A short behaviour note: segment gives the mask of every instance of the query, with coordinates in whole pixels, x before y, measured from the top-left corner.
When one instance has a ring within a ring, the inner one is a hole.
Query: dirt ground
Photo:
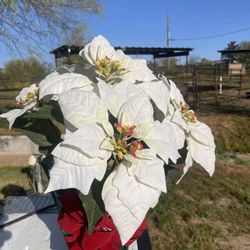
[[[0,166],[24,166],[28,164],[28,159],[29,155],[0,155]]]

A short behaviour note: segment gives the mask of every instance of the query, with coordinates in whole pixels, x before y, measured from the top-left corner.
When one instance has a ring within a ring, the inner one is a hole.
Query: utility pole
[[[170,46],[170,18],[168,13],[167,15],[167,48],[171,47]]]
[[[167,16],[167,48],[170,48],[170,18],[168,13]],[[170,57],[168,57],[168,70],[170,66]]]

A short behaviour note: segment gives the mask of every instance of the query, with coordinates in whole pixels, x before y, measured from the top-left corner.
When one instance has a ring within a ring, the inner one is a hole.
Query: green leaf
[[[64,124],[64,118],[61,110],[59,105],[57,101],[51,100],[49,103],[52,108],[51,109],[51,114],[56,121],[62,124]]]
[[[165,174],[166,176],[166,180],[167,186],[172,184],[176,183],[177,180],[181,177],[182,173],[180,170],[173,166],[174,165],[168,164],[170,165],[164,165]]]
[[[105,212],[105,208],[104,203],[101,196],[103,186],[107,178],[111,171],[111,170],[108,169],[104,177],[101,181],[94,180],[91,186],[91,191],[89,195],[85,196],[82,195],[81,198],[87,215],[88,221],[88,229],[90,233],[92,233],[95,225]]]
[[[52,167],[53,167],[54,161],[53,156],[52,154],[48,154],[41,162],[42,163],[40,163],[48,179],[49,179],[49,172]]]
[[[86,196],[87,195],[80,195],[80,197],[81,199],[87,215],[88,223],[88,229],[89,233],[93,233],[94,227],[95,225],[98,221],[103,215],[104,212],[100,210],[100,209],[97,203],[93,197],[91,193]]]
[[[178,162],[175,164],[179,165],[177,164],[181,164],[185,163],[186,158],[188,150],[187,152],[187,144],[185,141],[184,147],[178,151],[181,156],[177,161]]]
[[[82,194],[81,199],[82,201],[87,215],[88,221],[88,229],[90,233],[93,233],[94,227],[95,225],[98,221],[103,215],[105,211],[104,206],[104,204],[101,197],[101,193],[103,185],[104,182],[102,181],[100,182],[96,180],[95,179],[91,186],[91,191],[87,196],[85,195],[83,196]]]
[[[18,129],[25,135],[30,138],[33,142],[39,146],[39,150],[41,153],[46,155],[51,152],[56,145],[61,141],[61,132],[53,122],[58,122],[63,124],[63,116],[60,107],[56,101],[50,101],[49,104],[44,104],[37,110],[31,112],[27,112],[21,116],[17,118],[13,126],[13,127]]]
[[[43,153],[47,153],[52,151],[51,150],[60,142],[61,142],[61,133],[59,129],[48,119],[30,119],[22,117],[18,117],[13,125],[13,127],[18,129],[31,140],[31,141],[40,146],[41,149],[43,149]]]
[[[51,115],[51,111],[52,107],[49,105],[43,105],[43,106],[38,109],[39,110],[34,110],[30,112],[27,112],[23,115],[22,116],[23,118],[32,119],[53,119],[53,117]]]
[[[42,105],[39,109],[31,112],[26,112],[22,117],[24,118],[31,119],[49,119],[52,121],[56,121],[62,124],[64,124],[63,114],[62,113],[59,104],[55,101],[52,100],[47,104]]]

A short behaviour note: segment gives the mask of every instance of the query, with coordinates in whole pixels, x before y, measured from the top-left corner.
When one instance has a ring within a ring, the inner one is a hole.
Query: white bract
[[[38,96],[38,87],[34,84],[31,85],[31,86],[23,88],[20,93],[16,98],[18,109],[15,109],[0,115],[1,118],[5,118],[8,120],[9,124],[9,128],[11,128],[14,123],[16,119],[28,111],[32,110],[35,106],[37,104]]]
[[[99,147],[108,136],[112,137],[113,133],[113,129],[108,120],[108,112],[103,103],[94,92],[76,89],[73,89],[65,93],[58,95],[58,101],[65,119],[67,129],[73,133],[66,134],[64,141],[57,146],[52,153],[55,159],[55,163],[50,173],[50,181],[46,192],[47,192],[59,189],[73,187],[78,189],[84,194],[88,194],[91,185],[94,179],[101,180],[106,172],[107,161],[110,157],[111,153]]]
[[[97,84],[100,96],[100,97],[107,107],[112,114],[112,115],[117,116],[120,109],[123,104],[130,98],[137,95],[141,95],[143,93],[150,98],[162,113],[166,115],[168,111],[168,106],[170,98],[169,95],[169,91],[165,84],[162,81],[144,82],[138,84],[134,84],[127,80],[124,80],[114,85],[110,85],[101,79],[98,78],[98,84]]]
[[[49,75],[39,83],[39,99],[41,99],[47,96],[50,96],[60,94],[68,91],[72,89],[79,88],[85,90],[93,90],[92,83],[86,76],[80,74],[74,73],[69,73],[59,74],[59,73],[55,71]]]
[[[168,121],[175,125],[172,127],[174,128],[176,137],[183,141],[187,141],[187,154],[182,176],[178,182],[179,182],[193,164],[193,160],[198,163],[212,176],[215,168],[215,147],[214,138],[210,129],[207,125],[203,123],[198,121],[193,112],[185,102],[183,97],[179,90],[176,86],[174,82],[163,77],[162,78],[163,82],[169,87],[171,104],[170,112],[163,122]]]
[[[84,57],[91,65],[94,65],[96,71],[99,76],[108,81],[119,78],[124,80],[128,80],[132,83],[139,81],[151,81],[156,79],[152,72],[147,66],[147,64],[145,60],[132,59],[124,54],[122,50],[115,50],[103,36],[96,36],[90,43],[86,45],[82,51],[80,51],[80,56]]]
[[[107,160],[109,159],[111,152],[104,150],[98,148],[106,137],[105,131],[100,126],[95,123],[89,122],[91,123],[86,123],[80,128],[71,134],[67,136],[67,138],[54,149],[52,153],[54,155],[55,163],[50,173],[50,181],[46,193],[55,190],[69,188],[77,188],[84,194],[88,194],[91,185],[94,179],[101,180],[106,172]]]
[[[156,157],[150,150],[146,149],[141,151],[141,158],[135,159],[134,158],[122,161],[116,170],[110,174],[105,183],[103,188],[102,197],[104,201],[106,211],[110,214],[119,233],[121,238],[122,244],[124,244],[130,239],[145,217],[148,210],[157,204],[161,192],[166,192],[165,173],[164,175],[163,161]],[[148,178],[150,174],[152,178]]]

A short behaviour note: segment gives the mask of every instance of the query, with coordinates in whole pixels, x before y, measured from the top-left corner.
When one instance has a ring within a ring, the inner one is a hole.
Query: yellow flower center
[[[190,110],[190,108],[188,104],[186,103],[181,103],[181,112],[182,116],[185,120],[189,122],[194,123],[198,120],[197,119],[195,115],[193,110]]]
[[[38,92],[37,90],[33,90],[35,91],[28,92],[27,96],[23,99],[21,98],[19,102],[17,104],[18,106],[23,108],[23,107],[27,106],[30,102],[36,101],[38,98]]]
[[[105,58],[99,59],[95,62],[96,66],[96,72],[100,75],[104,77],[106,79],[110,79],[110,78],[119,76],[123,74],[127,70],[120,65],[119,61],[114,61],[110,59],[110,58],[106,56]]]
[[[134,138],[133,137],[135,130],[136,126],[120,125],[122,124],[117,123],[114,125],[118,133],[115,139],[111,142],[114,148],[114,152],[113,153],[117,160],[120,161],[124,158],[127,153],[132,154],[132,156],[136,158],[136,152],[143,149],[143,145],[141,141]]]

